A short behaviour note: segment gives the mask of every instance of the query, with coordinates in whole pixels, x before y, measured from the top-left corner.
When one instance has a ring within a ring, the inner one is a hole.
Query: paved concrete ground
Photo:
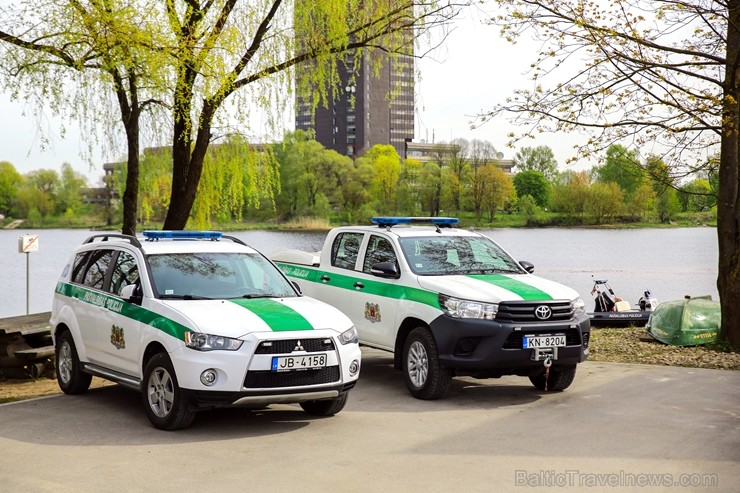
[[[537,392],[526,379],[512,377],[496,380],[454,379],[447,399],[433,402],[416,401],[407,394],[401,374],[393,372],[390,354],[364,348],[363,374],[344,411],[330,419],[309,418],[296,406],[279,405],[263,411],[232,409],[202,412],[190,429],[166,433],[152,428],[144,415],[138,393],[115,386],[94,390],[82,396],[58,396],[0,406],[0,491],[15,492],[197,492],[340,492],[661,491],[740,492],[740,372],[586,362],[580,368],[573,386],[562,394]]]

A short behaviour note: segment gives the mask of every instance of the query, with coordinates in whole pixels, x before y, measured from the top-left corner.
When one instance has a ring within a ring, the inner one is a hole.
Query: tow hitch
[[[532,354],[532,361],[542,361],[545,369],[545,384],[544,391],[546,392],[548,389],[548,384],[550,369],[554,360],[556,360],[558,356],[558,347],[554,347],[550,348],[534,348]]]

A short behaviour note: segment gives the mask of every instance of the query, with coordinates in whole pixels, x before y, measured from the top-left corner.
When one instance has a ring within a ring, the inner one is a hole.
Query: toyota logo
[[[535,315],[537,319],[542,320],[546,320],[550,318],[552,314],[552,312],[551,308],[545,305],[539,305],[535,310]]]

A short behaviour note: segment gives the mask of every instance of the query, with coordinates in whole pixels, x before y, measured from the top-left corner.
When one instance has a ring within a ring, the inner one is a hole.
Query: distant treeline
[[[547,146],[521,148],[514,159],[515,172],[512,176],[501,168],[500,154],[488,141],[458,139],[452,142],[459,151],[423,162],[410,158],[402,159],[391,145],[377,145],[356,160],[325,148],[300,131],[287,134],[282,143],[256,146],[237,136],[209,150],[189,226],[197,229],[233,222],[284,222],[300,217],[312,217],[334,222],[363,222],[373,215],[459,215],[481,224],[493,222],[499,214],[520,214],[533,224],[543,221],[561,224],[597,224],[619,222],[671,222],[679,212],[713,212],[716,207],[717,175],[711,163],[682,180],[657,157],[651,156],[641,162],[636,152],[615,143],[607,149],[604,164],[587,171],[560,171],[551,151]],[[101,194],[90,189],[85,177],[75,172],[69,164],[63,164],[60,172],[43,169],[20,175],[11,163],[0,161],[0,213],[9,218],[25,218],[30,226],[56,225],[73,226],[85,221],[111,225],[121,223],[121,203],[114,198],[123,194],[126,169],[123,162],[108,179],[107,200],[99,201]],[[147,149],[141,161],[138,222],[143,226],[162,221],[168,206],[172,175],[172,158],[167,148]],[[95,195],[97,204],[88,199]]]

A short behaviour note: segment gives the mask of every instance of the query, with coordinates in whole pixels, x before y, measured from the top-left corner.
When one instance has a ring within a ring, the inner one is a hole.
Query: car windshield
[[[496,273],[515,274],[526,273],[519,264],[490,239],[482,236],[450,236],[444,237],[434,236],[432,237],[415,237],[401,238],[400,242],[403,253],[412,271],[418,275],[445,275],[492,274]]]
[[[291,285],[272,264],[259,254],[239,253],[178,253],[150,255],[148,260],[156,293],[160,299],[223,299],[281,297],[297,296]]]

